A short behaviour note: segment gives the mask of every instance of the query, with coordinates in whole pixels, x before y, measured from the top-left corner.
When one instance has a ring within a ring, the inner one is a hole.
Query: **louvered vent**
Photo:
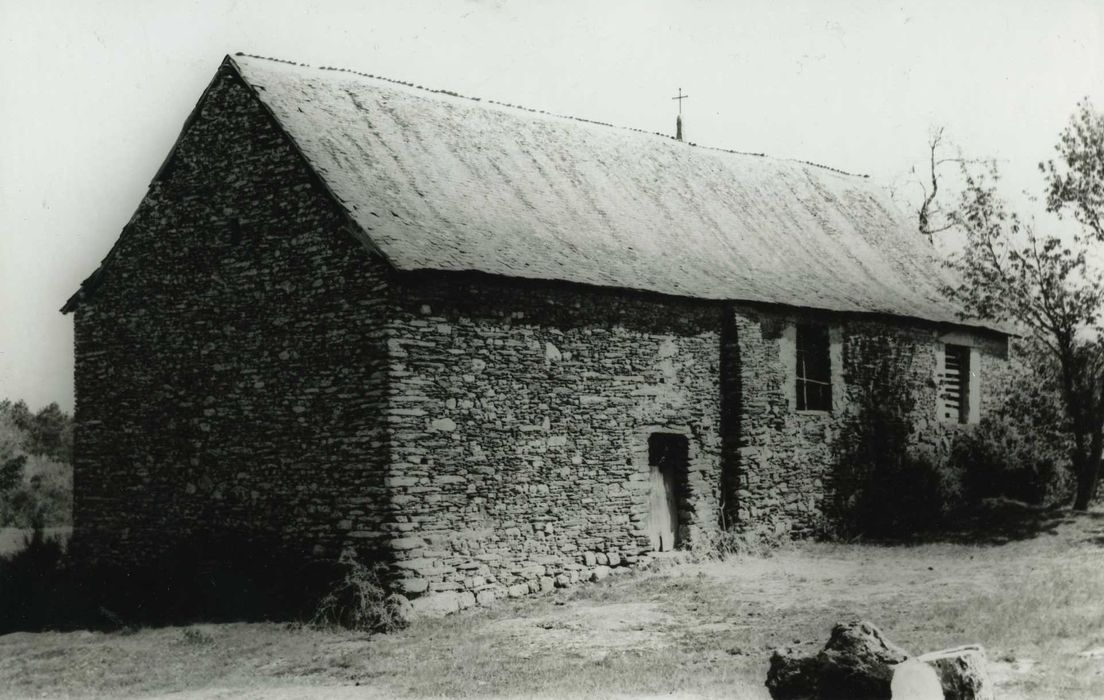
[[[944,370],[941,380],[939,397],[941,414],[944,419],[951,422],[967,423],[969,414],[969,379],[970,375],[969,358],[969,348],[955,345],[945,345],[945,363]]]

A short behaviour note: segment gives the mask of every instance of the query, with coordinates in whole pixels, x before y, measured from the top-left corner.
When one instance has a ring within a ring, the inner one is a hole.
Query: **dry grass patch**
[[[1104,521],[1092,516],[1060,517],[1052,527],[1025,532],[1003,544],[957,542],[908,546],[802,544],[766,558],[745,557],[680,566],[531,598],[440,620],[417,622],[402,632],[378,635],[272,624],[228,624],[142,630],[133,634],[68,633],[18,634],[0,637],[0,685],[10,697],[44,696],[305,697],[614,697],[669,696],[767,698],[764,682],[770,650],[781,645],[820,648],[834,622],[854,615],[875,621],[889,637],[914,653],[975,641],[986,645],[1002,698],[1104,698],[1104,657],[1079,655],[1104,644]]]

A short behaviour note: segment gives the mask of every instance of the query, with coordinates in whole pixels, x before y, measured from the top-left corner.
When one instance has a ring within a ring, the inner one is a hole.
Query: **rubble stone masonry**
[[[937,398],[945,342],[971,346],[974,372],[970,385],[975,391],[973,423],[992,408],[1007,366],[1007,342],[1001,337],[948,332],[930,324],[900,320],[871,320],[853,316],[767,310],[738,305],[734,313],[734,329],[727,335],[726,352],[737,386],[731,390],[733,419],[725,462],[730,465],[735,492],[729,500],[736,524],[793,536],[829,534],[833,531],[833,472],[839,459],[838,440],[845,423],[859,410],[859,396],[874,381],[884,381],[882,366],[892,367],[893,379],[915,399],[910,447],[937,460],[947,458],[954,435],[970,426],[946,421],[938,417]],[[795,326],[800,322],[825,324],[829,327],[833,403],[831,412],[795,410]]]
[[[386,345],[383,339],[387,268],[346,232],[342,215],[247,90],[224,75],[213,83],[206,102],[110,255],[89,298],[76,307],[76,377],[74,509],[76,555],[126,566],[148,563],[191,538],[264,540],[267,547],[286,548],[291,555],[335,557],[350,538],[366,549],[382,546],[378,524],[388,503],[382,478],[388,443],[380,410],[385,400]]]
[[[656,432],[686,436],[690,456],[678,505],[679,539],[689,545],[724,526],[806,535],[830,530],[833,452],[842,422],[886,353],[917,398],[914,445],[940,453],[959,426],[938,420],[935,405],[943,342],[971,345],[980,413],[992,402],[987,378],[1004,362],[1005,341],[958,335],[917,322],[792,311],[464,273],[396,272],[351,233],[344,214],[245,86],[226,73],[216,79],[182,140],[76,309],[75,555],[125,565],[146,563],[194,535],[244,536],[302,557],[333,560],[346,551],[388,562],[394,587],[427,609],[451,610],[605,576],[649,557],[649,437]],[[804,319],[829,324],[834,401],[831,412],[796,411],[794,324]]]
[[[648,437],[653,433],[677,433],[688,437],[689,459],[686,495],[679,507],[681,535],[688,542],[719,523],[721,452],[719,373],[721,306],[687,301],[649,299],[616,291],[566,288],[562,286],[423,276],[418,282],[403,282],[388,330],[391,364],[388,411],[392,451],[388,483],[399,520],[390,525],[402,590],[407,593],[461,590],[486,597],[520,593],[592,577],[597,567],[634,562],[650,549],[647,525],[649,497]]]

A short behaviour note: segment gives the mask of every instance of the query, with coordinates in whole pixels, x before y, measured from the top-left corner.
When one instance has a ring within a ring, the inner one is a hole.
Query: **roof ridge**
[[[441,94],[470,101],[487,103],[537,114],[653,136],[675,141],[675,137],[667,134],[570,115],[527,107],[520,105],[465,95],[450,90],[429,88],[422,85],[346,68],[327,66],[318,66],[272,57],[262,56],[239,51],[232,55],[284,64],[315,70],[348,73],[386,82],[434,94]],[[830,166],[806,160],[794,158],[776,158],[761,152],[748,152],[714,146],[709,146],[687,141],[686,146],[730,154],[764,158],[807,165],[850,177],[869,179],[870,175],[863,173],[854,173]]]

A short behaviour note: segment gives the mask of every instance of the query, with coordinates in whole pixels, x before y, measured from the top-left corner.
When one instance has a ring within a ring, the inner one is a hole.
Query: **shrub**
[[[20,630],[36,630],[55,625],[62,616],[57,604],[65,597],[61,593],[63,574],[63,548],[57,540],[45,537],[41,528],[36,528],[28,539],[24,548],[0,559],[0,634]]]
[[[255,533],[212,530],[193,533],[179,539],[164,550],[164,554],[143,566],[109,571],[102,564],[85,578],[119,583],[94,592],[93,598],[129,622],[182,624],[200,621],[285,620],[309,615],[322,592],[328,590],[339,575],[333,563],[315,562],[300,550],[292,548],[275,538]]]
[[[993,386],[994,393],[988,414],[974,429],[957,437],[952,448],[951,462],[963,472],[966,498],[972,502],[994,497],[1005,497],[1031,504],[1054,504],[1066,501],[1073,497],[1074,483],[1071,461],[1072,439],[1060,394],[1060,369],[1049,351],[1030,340],[1018,339],[1012,343],[1007,376]]]
[[[195,646],[205,646],[213,643],[214,639],[210,634],[200,629],[194,627],[190,627],[183,630],[179,643],[184,645]]]
[[[750,556],[764,558],[769,557],[777,550],[790,543],[788,535],[776,533],[771,529],[761,527],[744,530],[724,529],[699,533],[695,538],[691,546],[691,552],[696,559],[722,561],[732,557]]]
[[[1028,432],[1008,418],[999,415],[984,418],[974,430],[959,435],[952,446],[951,464],[963,474],[965,497],[972,504],[987,498],[1005,497],[1035,505],[1047,504],[1067,499],[1072,493],[1072,481],[1067,467],[1068,456],[1047,441],[1038,439],[1038,433]]]
[[[845,533],[880,538],[902,538],[939,528],[959,498],[957,479],[933,459],[915,455],[906,450],[896,453],[888,447],[866,462],[852,462],[851,467],[862,484],[853,490],[843,505],[844,511],[843,521]]]
[[[271,541],[226,533],[202,533],[177,541],[163,555],[140,566],[121,567],[108,564],[73,564],[56,540],[44,538],[42,530],[37,528],[24,549],[0,559],[0,632],[80,628],[114,630],[132,629],[135,625],[182,624],[205,621],[305,619],[315,610],[322,591],[342,591],[332,583],[342,578],[336,563],[314,562]],[[348,611],[341,610],[351,597],[336,595],[333,606],[350,623],[367,629],[368,612],[353,613],[370,610],[381,594],[368,589],[369,579],[355,571],[349,571],[344,582],[346,586],[364,581],[360,588],[365,592]],[[383,617],[379,629],[397,625]],[[394,617],[400,613],[393,602],[388,609]],[[81,548],[79,538],[70,544],[71,549]]]
[[[900,538],[937,528],[944,522],[946,514],[960,502],[962,489],[960,477],[930,449],[923,449],[912,441],[916,431],[913,418],[916,402],[912,390],[902,378],[911,375],[910,359],[896,352],[889,343],[871,339],[862,351],[874,359],[868,380],[861,385],[852,387],[852,411],[844,420],[836,446],[834,477],[836,505],[836,522],[844,535],[883,538]]]
[[[346,573],[320,601],[311,622],[312,626],[321,627],[340,626],[349,629],[373,632],[391,632],[405,627],[409,619],[408,602],[400,596],[388,594],[382,583],[383,564],[366,565],[353,556],[344,556],[341,561]]]

